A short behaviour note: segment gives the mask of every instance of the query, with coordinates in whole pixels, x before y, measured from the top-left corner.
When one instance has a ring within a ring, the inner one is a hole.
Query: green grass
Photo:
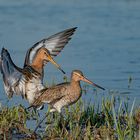
[[[26,126],[26,122],[30,115],[28,112],[26,112],[24,108],[20,105],[18,107],[14,107],[10,108],[6,107],[1,107],[0,110],[0,139],[9,139],[11,138],[11,134],[15,133],[19,133],[24,134],[29,133],[29,129]]]
[[[12,108],[4,107],[0,107],[0,139],[10,139],[13,133],[24,134],[30,139],[30,138],[51,139],[74,140],[79,140],[83,139],[84,140],[131,140],[140,139],[140,109],[138,108],[134,109],[135,100],[132,105],[130,109],[128,109],[128,103],[120,100],[116,104],[116,99],[113,95],[111,99],[103,99],[99,109],[95,108],[93,104],[85,104],[81,99],[74,105],[68,108],[65,108],[62,113],[63,117],[58,113],[49,114],[44,122],[41,126],[46,126],[41,128],[41,132],[37,132],[37,134],[32,134],[34,130],[29,130],[26,125],[26,123],[33,119],[35,116],[33,112],[26,111],[26,110],[23,106],[11,107]],[[38,123],[39,116],[36,115],[36,124]]]

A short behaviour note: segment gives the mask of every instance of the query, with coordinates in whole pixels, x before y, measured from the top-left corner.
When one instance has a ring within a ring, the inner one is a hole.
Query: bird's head
[[[106,90],[104,88],[94,83],[86,78],[80,70],[74,70],[72,73],[72,79],[76,81],[83,81],[90,84],[103,90]]]
[[[44,63],[42,64],[47,64],[47,62],[50,62],[54,65],[62,72],[63,72],[64,75],[66,73],[61,69],[60,65],[57,64],[54,60],[49,52],[46,48],[43,47],[39,49],[37,53],[37,56],[40,62],[41,61]]]

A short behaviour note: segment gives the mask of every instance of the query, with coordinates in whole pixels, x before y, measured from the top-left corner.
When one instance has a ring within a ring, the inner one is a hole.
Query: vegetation
[[[120,100],[116,101],[116,98],[112,97],[112,99],[102,99],[102,104],[101,102],[100,108],[96,108],[91,104],[85,104],[81,99],[74,105],[70,107],[63,110],[62,115],[58,113],[51,114],[48,109],[46,120],[41,125],[37,132],[35,133],[27,127],[26,122],[36,118],[36,125],[38,122],[38,118],[39,118],[35,112],[28,111],[22,106],[7,108],[9,107],[0,107],[0,139],[10,139],[14,136],[22,135],[23,139],[46,139],[50,140],[51,139],[74,140],[117,140],[117,139],[122,140],[136,140],[140,139],[140,109],[138,108],[134,109],[134,105],[135,101],[133,103],[130,110],[128,108],[128,104]],[[119,104],[119,106],[115,104]]]
[[[25,134],[29,133],[29,131],[26,126],[26,122],[29,117],[29,113],[25,111],[25,110],[21,105],[17,107],[7,108],[9,107],[1,107],[0,110],[0,139],[10,139],[12,138],[12,134],[18,134],[16,133]]]

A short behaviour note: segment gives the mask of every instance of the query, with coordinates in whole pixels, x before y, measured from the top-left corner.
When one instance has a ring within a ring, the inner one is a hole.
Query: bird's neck
[[[29,65],[25,67],[24,66],[24,70],[23,68],[21,72],[23,73],[23,76],[24,74],[27,80],[28,78],[31,79],[34,77],[39,78],[42,82],[43,80],[43,75],[44,77],[43,68],[41,73],[40,73],[35,69],[31,66]]]
[[[41,74],[42,76],[43,72],[43,66],[44,68],[43,60],[37,57],[36,57],[31,65],[31,67]]]
[[[77,89],[81,89],[80,82],[81,81],[76,81],[72,79],[71,80],[71,86],[77,88]]]

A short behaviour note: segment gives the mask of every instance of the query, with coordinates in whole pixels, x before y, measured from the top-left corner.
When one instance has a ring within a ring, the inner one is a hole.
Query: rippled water
[[[130,98],[132,102],[136,96],[136,103],[139,104],[140,94],[140,18],[140,1],[136,0],[95,0],[89,0],[85,1],[77,0],[72,0],[68,1],[62,0],[52,0],[48,1],[44,0],[38,1],[31,0],[27,1],[21,0],[20,1],[16,0],[11,1],[9,0],[0,0],[0,37],[1,49],[3,46],[8,49],[15,64],[22,67],[23,65],[25,54],[28,48],[41,39],[65,29],[77,26],[78,28],[72,39],[59,56],[55,59],[63,68],[67,73],[68,77],[73,69],[81,69],[88,78],[110,90],[116,91],[116,94]],[[50,64],[45,67],[45,74],[44,83],[50,83],[54,80],[59,84],[63,79],[63,75]],[[26,104],[20,97],[16,97],[8,104],[17,104],[21,103]],[[4,93],[2,81],[0,83],[1,100],[6,100],[6,96]],[[102,91],[98,90],[99,96],[108,96],[107,91],[103,93]],[[92,92],[83,97],[92,100],[93,96]],[[129,90],[128,87],[128,80],[131,76],[132,80]]]

